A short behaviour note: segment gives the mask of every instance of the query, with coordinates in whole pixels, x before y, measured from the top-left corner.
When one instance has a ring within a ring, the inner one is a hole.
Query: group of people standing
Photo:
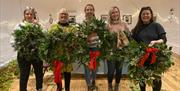
[[[139,14],[138,21],[135,27],[130,31],[127,25],[122,21],[121,21],[119,8],[116,5],[109,10],[109,21],[107,24],[107,29],[108,29],[110,33],[117,33],[117,48],[122,48],[128,45],[128,38],[129,37],[124,34],[125,31],[129,33],[129,35],[139,43],[142,42],[149,45],[150,46],[152,46],[156,44],[165,43],[166,41],[166,33],[162,26],[160,24],[153,21],[153,12],[151,8],[149,7],[142,7],[140,12]],[[36,87],[37,91],[42,91],[43,75],[43,62],[39,59],[37,58],[30,61],[24,61],[27,60],[25,56],[20,56],[21,52],[18,52],[18,54],[17,58],[20,70],[20,91],[27,91],[27,84],[29,76],[31,64],[33,66],[36,78]],[[119,91],[120,81],[122,77],[122,67],[118,65],[120,64],[124,64],[116,60],[107,60],[108,73],[107,74],[108,86],[107,84],[108,90],[109,91]],[[96,77],[97,68],[93,70],[89,68],[89,62],[88,62],[83,65],[85,73],[84,73],[88,91],[93,91],[96,87],[95,83]],[[63,9],[60,10],[58,18],[59,20],[57,23],[52,25],[53,26],[48,29],[48,31],[53,31],[54,27],[67,28],[72,26],[69,22],[69,14],[67,10],[63,8]],[[38,24],[37,20],[35,18],[35,13],[34,9],[30,8],[26,8],[24,11],[24,17],[23,22],[17,25],[22,27],[23,23],[29,22],[28,23]],[[64,65],[64,67],[63,72],[59,73],[64,75],[65,87],[65,91],[70,91],[71,70],[72,71],[73,69],[72,64],[68,64],[70,65]],[[99,51],[97,47],[98,43],[99,43],[99,39],[98,35],[96,33],[92,34],[89,34],[92,36],[89,36],[87,42],[89,46],[90,52],[94,52]],[[87,4],[84,9],[85,17],[84,23],[89,22],[94,16],[95,18],[95,9],[93,4]],[[162,82],[161,80],[156,80],[156,78],[153,82],[153,91],[160,91]],[[62,87],[63,86],[56,82],[57,86],[57,91],[62,91]],[[141,91],[145,91],[146,84],[144,83],[145,84],[140,84],[140,87]],[[112,84],[114,75],[115,72],[115,85]],[[124,59],[120,59],[118,60],[122,60]]]

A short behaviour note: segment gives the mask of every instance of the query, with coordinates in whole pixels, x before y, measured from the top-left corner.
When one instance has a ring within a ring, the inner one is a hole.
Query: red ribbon
[[[61,73],[63,65],[64,65],[63,62],[62,62],[59,60],[55,60],[54,63],[54,82],[58,84],[62,85],[62,77]]]
[[[99,55],[100,57],[100,51],[96,50],[97,51],[90,51],[89,55],[90,55],[89,69],[92,70],[96,70],[97,66],[96,67],[97,63],[96,60]]]
[[[146,62],[150,54],[152,54],[151,57],[150,65],[151,64],[152,64],[156,62],[156,57],[155,53],[159,50],[156,48],[146,48],[146,54],[140,59],[139,66],[143,67],[145,62],[145,60]]]

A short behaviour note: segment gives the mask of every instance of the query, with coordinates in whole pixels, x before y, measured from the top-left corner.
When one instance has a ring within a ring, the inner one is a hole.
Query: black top
[[[69,22],[65,23],[62,23],[58,22],[58,24],[64,27],[69,25]]]
[[[134,39],[138,42],[144,42],[145,44],[149,44],[152,40],[156,40],[163,39],[165,43],[166,41],[166,33],[163,27],[158,23],[153,22],[149,24],[143,24],[139,29],[138,31],[137,29],[137,32],[132,33],[133,40]]]

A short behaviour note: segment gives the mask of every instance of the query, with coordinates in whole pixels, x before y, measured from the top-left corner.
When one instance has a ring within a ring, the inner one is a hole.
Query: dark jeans
[[[65,91],[70,91],[70,84],[71,76],[71,72],[64,72],[63,75],[64,75],[65,87]],[[58,91],[62,91],[62,87],[61,86],[63,85],[57,84]]]
[[[41,61],[39,60],[41,59],[27,60],[26,57],[20,56],[19,53],[17,59],[20,70],[20,91],[27,91],[27,84],[30,72],[31,66],[32,64],[33,66],[36,79],[36,88],[37,90],[42,88],[43,80],[43,62]]]
[[[152,86],[153,90],[154,91],[160,91],[161,89],[162,83],[161,79],[159,80],[155,80],[157,79],[153,80],[153,88]],[[141,91],[146,91],[146,85],[147,84],[143,83],[139,85],[141,86],[140,87]]]
[[[108,75],[107,73],[108,79],[108,84],[112,84],[114,73],[116,71],[115,77],[115,81],[118,85],[120,82],[120,80],[122,76],[122,67],[120,62],[118,61],[107,61],[108,71]]]

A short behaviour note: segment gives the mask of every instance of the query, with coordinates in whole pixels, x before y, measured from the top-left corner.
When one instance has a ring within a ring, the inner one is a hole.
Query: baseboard
[[[73,78],[71,79],[84,79],[84,74],[79,74],[73,73],[71,77]],[[97,74],[96,76],[97,80],[102,79],[107,79],[107,74]],[[128,77],[127,74],[123,74],[122,77],[124,79],[126,79]]]

